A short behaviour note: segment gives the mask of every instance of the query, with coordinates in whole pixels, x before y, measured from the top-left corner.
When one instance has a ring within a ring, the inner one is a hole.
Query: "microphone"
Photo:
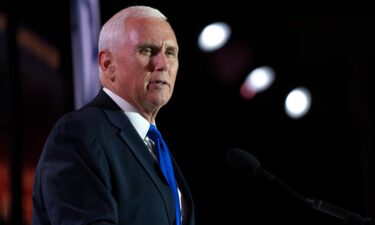
[[[259,174],[260,175],[271,181],[273,181],[277,178],[274,175],[263,169],[262,168],[258,159],[251,154],[243,150],[236,148],[234,148],[227,152],[226,159],[229,165],[231,166],[238,171],[242,173],[244,173],[248,175],[254,176]]]
[[[318,199],[307,198],[295,191],[286,184],[271,173],[263,169],[258,159],[251,154],[243,150],[237,148],[233,148],[227,152],[226,159],[228,164],[238,171],[247,175],[255,176],[257,175],[265,178],[270,181],[275,183],[283,188],[288,192],[299,200],[311,207],[319,211],[330,215],[338,218],[342,220],[347,223],[358,225],[375,224],[371,218],[363,217],[360,215],[334,205],[328,203]]]

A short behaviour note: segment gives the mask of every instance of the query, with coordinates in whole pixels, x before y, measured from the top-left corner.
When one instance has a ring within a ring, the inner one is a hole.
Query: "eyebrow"
[[[137,48],[139,49],[146,48],[150,48],[154,50],[156,49],[160,50],[161,48],[161,46],[157,44],[151,43],[142,43],[140,44],[139,44]],[[167,42],[166,47],[166,49],[176,51],[174,52],[178,52],[179,49],[177,45],[169,44]]]

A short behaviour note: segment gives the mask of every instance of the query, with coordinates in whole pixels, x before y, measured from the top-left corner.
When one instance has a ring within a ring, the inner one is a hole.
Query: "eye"
[[[177,56],[177,53],[175,49],[173,48],[167,48],[165,52],[165,54],[169,57],[173,57]]]
[[[140,54],[149,56],[152,55],[152,49],[149,47],[144,47],[139,50]]]

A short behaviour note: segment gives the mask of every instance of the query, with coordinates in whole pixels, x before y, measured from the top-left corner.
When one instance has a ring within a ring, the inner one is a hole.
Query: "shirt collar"
[[[106,88],[103,88],[103,91],[107,93],[110,98],[122,109],[142,139],[144,139],[149,129],[150,124],[138,111],[138,110],[125,100],[110,90]]]

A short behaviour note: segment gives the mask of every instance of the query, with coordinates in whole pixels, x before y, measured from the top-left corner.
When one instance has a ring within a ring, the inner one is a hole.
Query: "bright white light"
[[[267,89],[273,82],[275,78],[275,74],[273,69],[271,67],[267,66],[263,66],[255,69],[247,76],[242,86],[241,85],[241,90],[242,96],[246,98],[250,98],[254,96],[256,93],[261,92]]]
[[[309,91],[305,88],[303,87],[298,87],[300,88],[296,88],[289,93],[286,99],[285,104],[285,110],[288,116],[294,119],[300,118],[306,114],[309,110],[311,105],[311,95]]]
[[[272,83],[275,77],[274,72],[271,67],[265,66],[254,69],[251,73],[250,73],[246,80],[246,84],[247,82],[249,86],[257,92],[259,92],[263,91],[269,87]]]
[[[216,50],[220,48],[226,43],[229,38],[231,33],[231,29],[230,28],[226,23],[222,22],[217,22],[212,24],[205,27],[199,36],[198,40],[198,44],[201,50],[204,51],[208,52]]]

